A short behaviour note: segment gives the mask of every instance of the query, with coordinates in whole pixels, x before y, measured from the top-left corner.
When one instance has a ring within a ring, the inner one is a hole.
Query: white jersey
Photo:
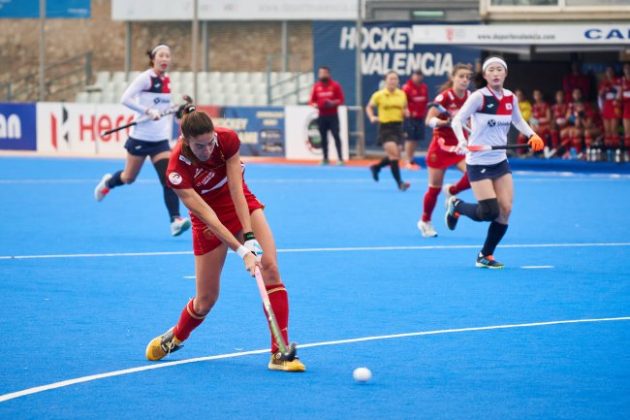
[[[516,96],[509,90],[503,88],[501,97],[485,86],[471,94],[454,118],[452,124],[453,130],[460,141],[466,141],[462,128],[462,121],[466,121],[471,117],[471,132],[467,141],[469,145],[482,145],[499,146],[507,144],[507,134],[512,124],[523,134],[530,137],[534,132],[521,115]],[[467,152],[466,163],[472,165],[491,165],[499,163],[507,159],[506,150],[493,150],[480,152]]]
[[[136,119],[145,116],[145,112],[150,108],[163,112],[170,108],[172,104],[171,100],[170,81],[169,77],[165,74],[158,76],[152,68],[140,74],[132,83],[131,83],[122,96],[121,103],[131,109],[137,112]],[[163,117],[156,121],[150,120],[133,126],[130,135],[134,139],[146,141],[155,141],[170,140],[172,133],[172,115],[168,115]]]

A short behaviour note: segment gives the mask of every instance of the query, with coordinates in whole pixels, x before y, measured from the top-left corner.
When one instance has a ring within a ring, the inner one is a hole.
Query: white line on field
[[[390,246],[332,247],[304,248],[295,248],[279,249],[277,253],[290,253],[363,252],[394,251],[444,250],[465,249],[478,249],[479,245],[462,244],[462,245]],[[47,259],[70,258],[86,258],[119,257],[161,256],[184,255],[191,255],[193,251],[151,251],[148,252],[93,253],[59,254],[23,255],[10,255],[0,256],[0,260]],[[590,243],[551,243],[529,244],[510,244],[500,245],[499,248],[508,249],[533,248],[587,248],[610,247],[630,247],[630,242],[594,242]]]
[[[541,265],[535,266],[537,265],[532,265],[530,266],[521,266],[521,268],[526,269],[551,269],[555,267],[552,265]]]
[[[26,396],[82,383],[141,372],[194,363],[268,353],[268,349],[253,350],[187,359],[169,362],[158,363],[75,378],[0,395],[0,403]],[[373,336],[311,343],[300,345],[301,349],[327,346],[331,346],[364,342],[425,336],[472,332],[549,326],[567,324],[596,323],[620,321],[630,321],[630,316],[617,317],[582,319],[564,320],[513,324],[437,330]]]

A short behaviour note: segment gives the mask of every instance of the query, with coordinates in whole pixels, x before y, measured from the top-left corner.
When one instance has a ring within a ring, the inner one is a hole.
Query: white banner
[[[286,106],[285,110],[286,159],[315,160],[322,160],[321,140],[317,124],[318,112],[315,108],[308,106]],[[340,125],[340,134],[343,159],[347,161],[349,157],[348,124],[348,112],[347,107],[343,106],[338,108],[338,113]],[[329,132],[327,141],[328,141],[329,158],[334,162],[337,158],[337,153],[332,135]]]
[[[129,134],[128,128],[106,136],[100,136],[103,131],[129,123],[134,120],[134,112],[121,105],[94,104],[49,103],[37,103],[37,151],[41,153],[67,155],[121,157],[127,156],[124,144]]]
[[[630,41],[630,24],[626,23],[612,24],[604,24],[594,23],[590,24],[568,25],[556,24],[538,24],[500,25],[413,25],[413,42],[417,44],[483,45],[495,45],[499,44],[520,45],[551,45],[555,44],[566,45],[603,45],[628,45]]]
[[[287,20],[355,20],[357,15],[357,0],[199,0],[199,7],[198,14],[199,20],[210,21],[225,21],[270,20],[274,21]],[[150,21],[161,20],[165,21],[184,20],[192,20],[193,14],[193,0],[112,0],[112,19],[127,21]]]

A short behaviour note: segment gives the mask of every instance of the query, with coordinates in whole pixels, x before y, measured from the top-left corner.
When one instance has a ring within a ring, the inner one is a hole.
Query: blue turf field
[[[510,229],[496,255],[508,268],[495,272],[474,269],[474,258],[488,225],[462,220],[454,233],[444,228],[441,197],[434,218],[439,238],[423,239],[415,228],[427,173],[403,173],[413,184],[408,193],[397,192],[388,173],[375,185],[365,168],[337,168],[249,165],[246,174],[251,188],[267,206],[267,214],[279,245],[281,271],[290,293],[292,339],[304,345],[299,353],[309,369],[304,375],[267,372],[267,353],[232,354],[267,348],[269,339],[256,287],[234,255],[229,256],[224,272],[221,299],[205,323],[193,333],[183,350],[152,366],[143,357],[148,340],[173,325],[194,288],[190,234],[171,239],[160,188],[152,167],[147,165],[136,184],[113,191],[100,205],[94,202],[91,191],[102,174],[120,167],[121,161],[5,158],[0,160],[0,328],[4,341],[0,349],[0,402],[13,392],[27,390],[24,395],[0,403],[1,418],[141,418],[150,416],[207,418],[630,418],[630,221],[627,214],[630,192],[630,176],[516,173],[516,199]],[[367,365],[375,376],[366,386],[352,383],[352,369]],[[103,373],[105,377],[38,392],[32,388]],[[216,355],[228,355],[173,365],[169,362]],[[585,321],[544,325],[536,323],[574,320]],[[139,367],[139,372],[107,373]],[[406,337],[379,337],[426,332]],[[369,337],[373,340],[352,342],[346,340]],[[552,266],[529,270],[522,266]]]

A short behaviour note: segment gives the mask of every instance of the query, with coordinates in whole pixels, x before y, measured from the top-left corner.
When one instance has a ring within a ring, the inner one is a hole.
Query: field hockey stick
[[[152,119],[149,115],[145,115],[141,117],[130,123],[120,126],[114,128],[101,133],[101,137],[103,137],[118,131],[134,126],[138,124],[143,123]],[[181,108],[189,104],[194,103],[191,97],[187,95],[184,95],[183,98],[185,102],[182,104],[173,106],[166,110],[160,113],[160,117],[162,117],[173,114],[177,113]]]
[[[442,114],[446,114],[450,116],[451,116],[451,113],[442,105],[438,103],[433,102],[428,104],[429,107],[434,107]],[[472,132],[471,128],[467,125],[466,124],[462,124],[463,129],[470,133]]]
[[[281,353],[281,359],[284,360],[291,361],[295,359],[296,355],[296,344],[292,343],[289,345],[285,343],[273,311],[271,305],[260,269],[257,265],[255,268],[255,277],[258,288],[267,316],[272,333],[279,348]]]
[[[495,150],[499,150],[516,149],[528,147],[530,146],[527,144],[514,144],[510,145],[498,145],[494,146],[488,145],[467,145],[466,148],[468,151],[475,152]],[[438,143],[441,149],[447,152],[453,153],[457,153],[458,146],[454,145],[446,145],[444,138],[439,138]]]

